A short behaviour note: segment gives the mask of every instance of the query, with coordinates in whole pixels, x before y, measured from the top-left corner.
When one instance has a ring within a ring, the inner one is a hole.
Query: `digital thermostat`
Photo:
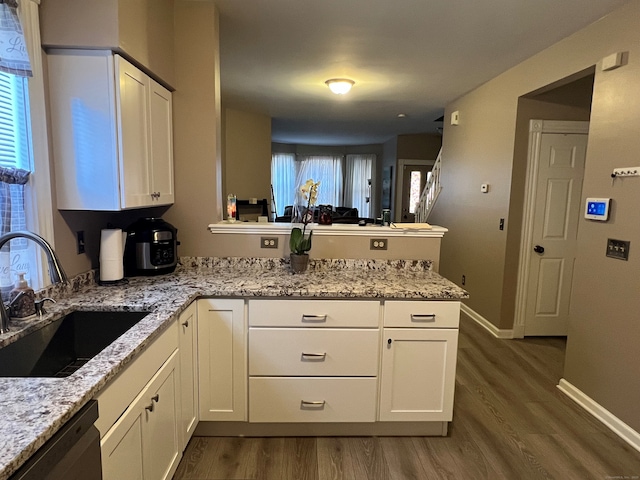
[[[585,217],[586,219],[604,221],[608,220],[610,202],[611,198],[586,198]]]

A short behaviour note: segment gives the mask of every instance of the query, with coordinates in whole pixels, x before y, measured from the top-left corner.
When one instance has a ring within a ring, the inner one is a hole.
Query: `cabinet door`
[[[56,184],[57,207],[62,210],[120,210],[118,160],[118,132],[116,126],[116,113],[114,60],[111,52],[89,51],[71,53],[67,51],[54,50],[47,55],[51,124],[51,137],[53,160],[56,172],[55,178]]]
[[[379,421],[452,421],[458,334],[458,329],[419,329],[385,328],[383,332],[382,349],[382,360]]]
[[[128,208],[152,205],[151,174],[150,168],[149,135],[150,122],[149,115],[149,97],[150,81],[149,77],[125,60],[116,55],[116,69],[118,81],[116,85],[116,101],[118,113],[118,128],[120,156],[120,189],[122,208]]]
[[[172,96],[170,92],[155,81],[150,80],[149,101],[150,110],[151,170],[151,178],[152,200],[155,205],[167,205],[174,203],[173,154],[173,143],[172,136],[173,132],[172,119]]]
[[[143,469],[142,437],[143,433],[143,410],[140,403],[136,406],[135,402],[125,412],[116,423],[103,438],[101,442],[102,468],[103,480],[144,480]]]
[[[180,359],[180,384],[181,408],[180,431],[180,446],[182,452],[184,450],[197,425],[198,419],[198,397],[197,374],[197,347],[196,343],[197,339],[197,327],[196,302],[193,302],[180,316],[178,321],[180,330],[180,341],[179,345]]]
[[[179,463],[180,453],[178,446],[178,404],[176,400],[177,386],[178,350],[176,350],[169,358],[104,437],[101,442],[103,480],[162,480],[171,479]]]
[[[145,480],[170,480],[177,468],[181,455],[178,440],[179,411],[178,388],[178,380],[177,375],[179,354],[176,350],[150,382],[142,399],[143,407],[143,418],[145,425],[143,439],[143,454],[144,476]]]
[[[198,301],[198,356],[200,421],[247,421],[247,368],[245,312],[243,300],[205,299]]]

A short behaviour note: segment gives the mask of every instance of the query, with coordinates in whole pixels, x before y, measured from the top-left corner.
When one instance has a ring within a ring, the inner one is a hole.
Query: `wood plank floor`
[[[521,480],[536,479],[589,480],[623,479],[640,480],[640,453],[629,446],[561,393],[556,386],[562,375],[565,341],[558,338],[534,338],[522,340],[499,340],[462,314],[460,333],[454,415],[448,437],[372,437],[239,438],[193,437],[175,474],[174,480],[227,480],[231,479],[316,480],[494,479]]]

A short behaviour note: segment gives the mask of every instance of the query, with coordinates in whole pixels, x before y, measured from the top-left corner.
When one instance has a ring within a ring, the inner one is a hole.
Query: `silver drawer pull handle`
[[[432,322],[436,320],[436,315],[434,314],[411,314],[411,320],[414,321],[423,321]]]
[[[302,321],[305,322],[325,322],[327,319],[327,314],[321,315],[313,315],[303,314],[302,317]]]
[[[309,401],[301,400],[301,408],[308,408],[312,407],[317,408],[323,408],[325,405],[326,401]]]
[[[324,360],[326,357],[326,352],[324,353],[307,353],[303,352],[302,351],[301,356],[303,360],[306,358],[314,360]]]

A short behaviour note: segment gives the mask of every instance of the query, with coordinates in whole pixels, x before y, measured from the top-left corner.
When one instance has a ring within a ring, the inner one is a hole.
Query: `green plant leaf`
[[[303,253],[299,251],[301,241],[303,237],[302,231],[299,227],[294,227],[291,232],[290,239],[290,248],[292,253]]]
[[[292,253],[299,254],[303,254],[307,252],[311,249],[312,243],[311,239],[312,237],[313,231],[311,230],[308,236],[305,237],[301,229],[297,227],[294,227],[291,232],[289,245]]]

